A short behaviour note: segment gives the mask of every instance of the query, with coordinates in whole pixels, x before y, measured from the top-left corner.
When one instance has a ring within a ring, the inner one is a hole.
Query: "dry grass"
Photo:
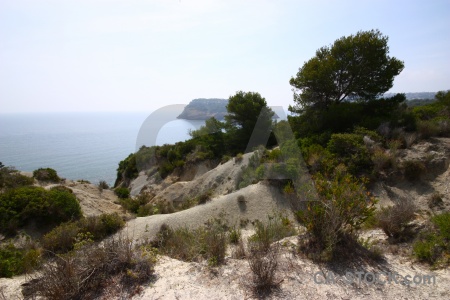
[[[94,299],[102,294],[107,280],[114,276],[119,276],[122,289],[130,292],[135,291],[137,286],[151,279],[154,270],[153,268],[156,261],[156,256],[150,248],[135,249],[133,245],[132,240],[121,237],[105,241],[103,246],[91,243],[81,244],[76,250],[63,255],[56,256],[53,261],[50,261],[44,264],[39,272],[32,276],[33,285],[29,289],[33,296],[40,296],[52,300],[75,299]]]
[[[384,150],[385,149],[379,148],[375,148],[375,150],[374,150],[371,158],[373,163],[374,163],[374,167],[376,172],[379,172],[395,165],[395,158],[394,154],[389,153]]]
[[[244,244],[244,243],[241,237],[239,239],[232,251],[232,257],[236,259],[242,259],[246,257],[247,255]]]
[[[214,266],[221,265],[224,261],[228,239],[227,230],[217,222],[210,222],[207,226],[194,229],[191,229],[184,227],[173,229],[165,224],[161,226],[157,239],[154,243],[160,250],[164,254],[176,259],[179,259],[185,261],[199,261],[204,258],[208,260],[209,265]]]
[[[378,226],[384,231],[387,236],[396,239],[396,240],[401,239],[408,238],[409,234],[407,228],[407,224],[414,219],[416,210],[416,206],[410,201],[401,201],[394,206],[388,207],[383,207],[378,213],[376,217]]]
[[[250,285],[255,293],[255,294],[260,295],[270,293],[271,291],[279,286],[280,280],[278,280],[276,275],[279,264],[279,244],[275,244],[266,251],[251,251],[249,255],[248,260],[249,266],[252,273],[252,284]]]

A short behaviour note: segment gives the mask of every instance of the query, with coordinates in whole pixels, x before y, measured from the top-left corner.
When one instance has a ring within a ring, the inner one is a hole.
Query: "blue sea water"
[[[41,167],[50,167],[55,169],[61,177],[74,180],[83,179],[95,183],[103,179],[112,185],[115,180],[118,163],[131,153],[136,152],[138,132],[150,113],[42,113],[38,114],[0,114],[0,162],[7,166],[13,166],[22,171],[32,171]],[[204,121],[195,121],[175,120],[164,125],[157,135],[156,144],[160,145],[189,139],[188,129],[196,129],[203,125]]]

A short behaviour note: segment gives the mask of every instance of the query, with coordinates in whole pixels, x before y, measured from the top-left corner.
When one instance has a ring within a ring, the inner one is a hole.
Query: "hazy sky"
[[[308,59],[315,55],[317,49],[343,36],[353,34],[360,30],[378,29],[389,37],[390,55],[404,61],[405,69],[395,80],[392,92],[417,92],[450,89],[450,1],[345,0],[333,1],[259,1],[141,0],[0,0],[0,112],[87,111],[151,111],[167,104],[186,104],[193,98],[227,98],[238,90],[259,92],[269,104],[287,106],[293,103],[289,80]]]

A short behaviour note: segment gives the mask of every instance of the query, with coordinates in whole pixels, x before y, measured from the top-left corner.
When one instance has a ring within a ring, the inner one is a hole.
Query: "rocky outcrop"
[[[391,205],[400,201],[413,201],[416,206],[422,210],[434,210],[450,210],[450,198],[449,194],[450,190],[450,138],[434,138],[427,141],[422,141],[408,148],[400,151],[398,157],[398,165],[401,167],[406,162],[413,161],[421,164],[425,167],[417,180],[412,181],[405,178],[401,172],[389,176],[386,180],[377,182],[373,184],[371,191],[379,200],[379,206],[386,206]],[[441,202],[438,206],[430,206],[430,201],[434,195],[439,195]]]
[[[194,99],[185,107],[183,112],[177,117],[178,119],[195,120],[206,120],[212,117],[216,118],[218,120],[223,120],[227,112],[226,105],[228,104],[228,100],[224,99]]]

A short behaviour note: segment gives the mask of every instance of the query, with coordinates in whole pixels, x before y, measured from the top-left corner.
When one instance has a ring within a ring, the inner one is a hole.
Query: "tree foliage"
[[[231,144],[240,149],[245,150],[246,145],[247,146],[254,131],[258,136],[262,137],[268,135],[272,129],[274,112],[268,107],[265,99],[258,93],[238,91],[235,95],[230,97],[227,107],[228,115],[225,116],[227,132],[229,133],[231,138],[230,140]]]
[[[403,62],[395,58],[389,56],[388,37],[376,30],[360,31],[355,35],[340,38],[331,45],[322,47],[316,51],[316,55],[302,66],[296,76],[290,79],[290,83],[294,88],[294,100],[297,106],[290,110],[297,111],[309,107],[315,107],[326,108],[333,103],[340,103],[347,100],[361,99],[366,100],[373,99],[390,89],[393,85],[394,77],[400,73],[404,67]]]

